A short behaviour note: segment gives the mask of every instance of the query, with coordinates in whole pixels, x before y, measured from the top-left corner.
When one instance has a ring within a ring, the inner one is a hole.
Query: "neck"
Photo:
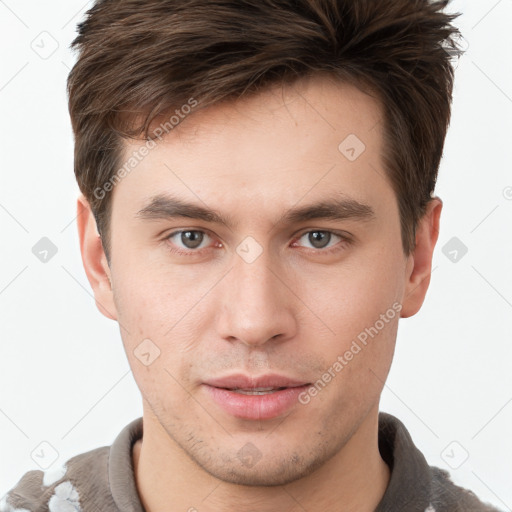
[[[325,512],[342,510],[346,512],[373,512],[384,495],[390,476],[389,468],[381,458],[378,447],[378,405],[368,415],[347,443],[326,463],[308,476],[283,486],[263,487],[238,485],[220,480],[209,474],[196,464],[167,434],[154,417],[144,415],[143,423],[144,437],[133,446],[133,457],[136,485],[143,506],[147,512],[191,511],[198,510],[202,512],[233,512],[241,509],[248,510],[247,505],[253,505],[258,512],[292,511]]]

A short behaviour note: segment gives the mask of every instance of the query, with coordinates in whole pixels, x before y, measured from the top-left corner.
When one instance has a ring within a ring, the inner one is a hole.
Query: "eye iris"
[[[198,231],[185,231],[181,233],[181,240],[184,245],[188,248],[195,248],[199,246],[203,240],[204,234]]]
[[[318,248],[322,248],[328,245],[331,237],[331,233],[320,231],[315,231],[309,233],[308,237],[310,242],[313,247]]]

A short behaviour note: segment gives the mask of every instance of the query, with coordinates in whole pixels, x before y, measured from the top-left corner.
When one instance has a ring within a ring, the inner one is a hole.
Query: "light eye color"
[[[201,246],[205,240],[208,241],[209,235],[203,231],[199,230],[182,230],[180,231],[176,231],[168,235],[167,239],[177,246],[179,249],[192,251],[204,248],[204,246]]]
[[[305,240],[308,245],[309,243],[309,248],[316,250],[323,250],[327,248],[330,248],[338,242],[344,240],[344,238],[330,231],[324,230],[312,230],[314,231],[309,231],[301,235],[297,240]]]
[[[308,250],[316,251],[318,253],[328,253],[342,250],[351,241],[348,237],[326,230],[315,229],[305,232],[301,235],[292,243],[292,247],[303,247]],[[180,255],[192,255],[200,253],[211,246],[213,237],[204,231],[199,229],[183,229],[172,232],[164,238],[171,244],[170,251]],[[219,242],[215,246],[219,248],[224,245]]]

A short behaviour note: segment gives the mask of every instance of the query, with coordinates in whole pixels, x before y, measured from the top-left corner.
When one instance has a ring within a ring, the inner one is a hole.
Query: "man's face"
[[[397,200],[383,169],[381,109],[373,99],[352,87],[317,78],[283,89],[273,89],[237,104],[227,103],[194,113],[161,141],[114,189],[111,225],[111,274],[115,311],[131,368],[144,400],[145,419],[167,435],[161,441],[180,448],[209,473],[223,480],[251,485],[282,484],[312,472],[338,452],[378,406],[379,397],[391,363],[410,260],[403,255]],[[157,195],[216,212],[227,224],[213,218],[166,216],[163,201],[151,209],[146,208]],[[250,379],[271,374],[289,380],[289,387],[305,383],[305,387],[252,395],[218,388],[250,387]],[[247,386],[220,380],[241,375],[249,378]],[[141,146],[141,142],[126,143],[126,160]],[[309,208],[336,201],[337,208]],[[330,379],[310,390],[328,372]]]

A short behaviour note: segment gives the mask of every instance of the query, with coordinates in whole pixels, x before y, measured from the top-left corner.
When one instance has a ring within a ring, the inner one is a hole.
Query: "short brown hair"
[[[396,194],[400,213],[403,250],[408,255],[415,246],[415,228],[432,196],[450,117],[454,72],[451,59],[461,53],[456,42],[459,32],[451,23],[459,14],[447,14],[443,12],[449,1],[409,0],[98,0],[78,26],[78,35],[70,47],[79,50],[78,59],[68,77],[69,108],[75,140],[75,175],[81,191],[90,203],[108,261],[110,249],[111,186],[106,192],[102,185],[110,182],[121,165],[123,138],[143,137],[151,141],[150,127],[157,118],[189,103],[192,97],[202,107],[256,93],[271,85],[289,83],[313,73],[327,73],[377,96],[383,107],[384,167]]]

